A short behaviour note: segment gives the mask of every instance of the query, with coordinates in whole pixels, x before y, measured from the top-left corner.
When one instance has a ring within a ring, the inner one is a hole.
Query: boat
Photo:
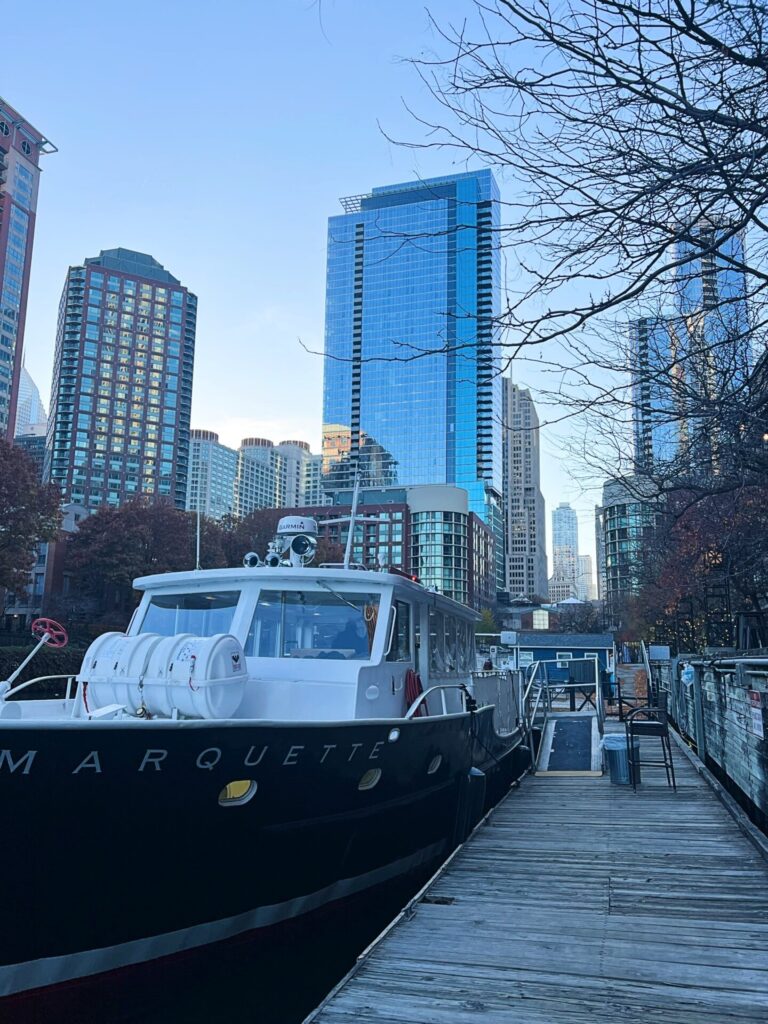
[[[265,558],[250,552],[241,568],[189,570],[136,579],[141,598],[126,633],[105,633],[92,643],[63,696],[18,699],[26,684],[0,686],[0,792],[6,829],[0,946],[0,998],[23,996],[294,922],[396,879],[424,877],[438,867],[531,761],[525,725],[516,712],[513,674],[473,673],[476,613],[394,568],[309,564],[318,541],[315,521],[286,516]],[[35,626],[42,643],[59,644],[66,638],[60,625],[44,619]]]

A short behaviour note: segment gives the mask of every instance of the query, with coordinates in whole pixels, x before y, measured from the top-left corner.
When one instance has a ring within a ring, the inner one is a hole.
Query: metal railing
[[[618,711],[618,718],[621,723],[627,718],[625,709],[631,712],[639,708],[647,706],[658,707],[664,698],[660,677],[654,672],[645,641],[641,640],[639,646],[639,651],[641,659],[637,666],[645,671],[647,680],[647,689],[645,695],[632,693],[628,695],[624,692],[618,668],[616,674],[616,696]]]
[[[6,700],[36,683],[67,679],[67,684],[64,699],[69,700],[71,697],[72,684],[76,679],[76,674],[61,674],[59,675],[51,675],[36,677],[25,681],[17,685],[0,695],[0,700]]]
[[[445,697],[445,690],[457,690],[462,691],[465,695],[469,693],[467,685],[459,683],[448,683],[444,684],[437,684],[422,692],[412,703],[406,712],[404,718],[411,719],[430,695],[435,693],[440,692],[441,696],[442,714],[446,715],[450,713],[447,708]]]
[[[542,738],[550,717],[568,710],[580,711],[588,702],[594,709],[600,733],[604,732],[605,710],[601,686],[599,658],[578,659],[578,663],[585,661],[593,661],[594,679],[588,682],[574,682],[549,679],[548,665],[557,664],[557,660],[534,662],[530,667],[522,701],[524,724],[532,754],[532,763],[535,768],[540,751],[534,749],[533,732],[537,730]],[[557,700],[567,696],[567,708],[557,707]],[[580,693],[583,698],[581,705],[577,708],[576,702]]]

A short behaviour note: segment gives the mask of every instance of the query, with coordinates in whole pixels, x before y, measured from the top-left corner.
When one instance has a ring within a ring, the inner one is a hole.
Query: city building
[[[47,426],[47,414],[37,386],[25,367],[21,367],[17,397],[15,432],[14,436],[35,433],[42,427],[44,433]]]
[[[45,423],[31,425],[26,433],[18,435],[14,438],[14,446],[23,450],[35,465],[38,480],[42,482],[44,473],[46,453],[46,438],[47,428]]]
[[[278,468],[273,442],[265,438],[251,437],[242,440],[238,452],[237,474],[235,484],[235,514],[239,517],[244,517],[254,510],[260,508],[277,507],[277,494]]]
[[[41,155],[55,152],[56,148],[4,100],[0,97],[0,436],[12,440],[16,431],[16,415],[23,358],[23,343],[36,215]]]
[[[216,520],[230,514],[241,518],[258,508],[279,508],[328,504],[329,500],[322,489],[322,456],[312,454],[307,443],[302,441],[283,441],[276,445],[266,438],[245,438],[237,450],[222,445],[216,432],[204,430],[191,430],[190,467],[187,494],[186,509],[200,512]]]
[[[577,595],[578,563],[578,516],[569,503],[561,502],[552,514],[552,532],[553,574],[549,581],[549,601],[556,603]]]
[[[601,601],[605,600],[606,582],[605,549],[605,540],[603,526],[603,513],[602,506],[596,504],[594,513],[595,529],[596,571],[597,599]]]
[[[502,389],[495,323],[500,309],[499,193],[491,171],[485,170],[374,188],[371,193],[342,199],[344,213],[329,219],[326,312],[326,354],[324,376],[323,449],[325,485],[328,491],[349,490],[357,473],[364,487],[448,484],[467,490],[470,511],[484,519],[496,535],[497,583],[500,590],[504,581],[502,493]]]
[[[311,503],[324,504],[323,496],[316,492],[316,484],[320,482],[322,461],[318,456],[311,454],[309,443],[299,440],[285,440],[277,443],[274,447],[276,471],[276,507],[287,507]]]
[[[214,519],[235,515],[235,485],[238,469],[238,452],[220,443],[218,434],[207,430],[191,429],[190,434],[190,454],[186,506],[187,510],[197,512]]]
[[[603,488],[603,503],[596,516],[598,544],[602,541],[604,575],[600,584],[604,588],[599,598],[604,601],[608,620],[617,626],[623,600],[638,593],[642,586],[645,548],[652,536],[656,525],[656,516],[651,499],[651,487],[645,478],[635,476],[618,481],[606,481]]]
[[[742,233],[737,233],[717,244],[717,229],[704,223],[693,228],[675,247],[668,307],[651,316],[641,316],[629,324],[636,473],[648,475],[663,473],[681,476],[717,470],[719,434],[724,430],[736,434],[742,427],[739,397],[749,377],[752,356]],[[729,397],[734,396],[734,424],[727,424]]]
[[[737,232],[717,243],[724,230],[709,223],[701,223],[690,232],[691,238],[678,241],[675,255],[677,264],[674,275],[674,293],[676,310],[687,333],[685,357],[690,364],[691,384],[702,396],[723,395],[741,388],[749,375],[751,360],[751,345],[746,278],[743,270],[745,257],[743,232]]]
[[[420,485],[422,486],[360,489],[358,515],[351,551],[351,561],[372,568],[382,565],[391,566],[417,576],[424,585],[455,600],[479,609],[493,606],[496,593],[496,559],[494,534],[479,516],[470,511],[466,491],[450,485]],[[326,525],[326,521],[344,519],[351,511],[352,491],[336,491],[334,505],[306,506],[285,510],[291,514],[310,516],[317,519],[321,537],[345,550],[349,531],[349,522],[332,522]]]
[[[323,464],[322,454],[311,454],[304,466],[303,497],[303,502],[309,505],[323,505],[332,503],[332,498],[325,492],[322,468]]]
[[[38,479],[42,481],[45,461],[47,426],[47,415],[37,387],[25,367],[22,367],[20,373],[16,412],[16,429],[14,439],[14,445],[24,450],[36,467]]]
[[[46,477],[60,486],[64,500],[80,503],[91,509],[103,504],[116,505],[138,495],[150,500],[166,499],[183,509],[186,503],[189,462],[190,419],[197,308],[197,298],[151,256],[117,247],[69,269],[59,308],[46,462]]]
[[[684,357],[684,342],[680,341],[681,324],[674,316],[640,317],[630,324],[633,418],[636,469],[638,473],[648,473],[674,467],[685,453],[688,443],[688,426],[687,413],[690,407],[690,396],[680,360]]]
[[[590,554],[577,555],[577,597],[580,602],[597,600],[597,593],[593,575],[592,558]]]
[[[545,503],[540,488],[540,464],[539,421],[530,392],[518,386],[509,378],[503,378],[503,489],[504,501],[506,590],[516,597],[547,597],[548,590],[545,527]]]

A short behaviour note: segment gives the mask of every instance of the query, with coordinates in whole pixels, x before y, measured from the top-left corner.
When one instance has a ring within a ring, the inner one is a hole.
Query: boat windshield
[[[181,594],[152,594],[138,633],[156,633],[166,637],[181,633],[188,633],[203,637],[230,632],[234,614],[240,595],[240,591],[213,591]]]
[[[245,647],[247,656],[363,660],[370,660],[378,615],[380,594],[328,591],[268,590],[261,591]]]

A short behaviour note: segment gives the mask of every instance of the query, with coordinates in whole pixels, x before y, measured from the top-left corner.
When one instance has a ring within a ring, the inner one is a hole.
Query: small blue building
[[[594,634],[562,633],[539,631],[518,631],[501,634],[503,646],[514,652],[514,666],[524,669],[536,662],[543,661],[548,662],[547,671],[550,680],[566,679],[573,674],[566,663],[597,657],[600,669],[613,674],[615,666],[615,652],[613,635],[609,633]]]

